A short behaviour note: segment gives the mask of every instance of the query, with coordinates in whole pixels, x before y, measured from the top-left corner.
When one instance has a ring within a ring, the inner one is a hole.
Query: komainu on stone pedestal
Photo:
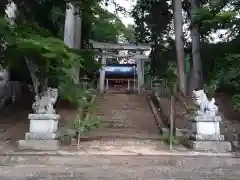
[[[60,133],[58,131],[58,120],[60,119],[60,115],[56,114],[54,107],[58,97],[58,89],[48,88],[46,91],[40,94],[35,96],[35,101],[32,106],[34,113],[35,114],[29,114],[30,126],[29,132],[25,134],[25,140],[23,140],[19,141],[19,147],[22,149],[49,150],[57,150],[59,147],[59,141],[57,140],[60,136]],[[47,146],[45,145],[48,144]]]
[[[226,152],[231,151],[231,143],[226,141],[224,141],[224,135],[220,135],[220,126],[221,116],[217,115],[218,111],[218,107],[215,104],[215,99],[213,98],[209,101],[203,89],[198,91],[193,91],[192,98],[193,96],[193,101],[197,107],[197,109],[190,121],[191,125],[189,126],[191,127],[190,131],[191,133],[189,137],[190,139],[190,145],[193,149],[203,151],[201,150],[209,151]]]

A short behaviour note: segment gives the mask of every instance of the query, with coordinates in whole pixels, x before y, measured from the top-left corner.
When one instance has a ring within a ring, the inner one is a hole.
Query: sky
[[[126,11],[130,12],[134,6],[136,1],[137,0],[115,0],[115,2],[121,6],[126,9]],[[118,16],[126,26],[129,24],[134,24],[134,22],[133,18],[129,15],[125,15],[122,13],[118,12]],[[104,7],[110,12],[114,13],[115,9],[115,6],[112,4],[108,4],[110,5]]]

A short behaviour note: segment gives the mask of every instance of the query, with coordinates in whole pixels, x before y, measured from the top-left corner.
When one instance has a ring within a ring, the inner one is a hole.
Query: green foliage
[[[95,100],[97,92],[93,89],[83,84],[77,85],[72,82],[74,81],[64,81],[66,82],[61,84],[61,91],[63,95],[64,93],[64,98],[77,105],[77,114],[74,120],[73,119],[73,124],[72,128],[78,133],[78,146],[80,142],[80,137],[82,133],[85,133],[97,128],[103,119],[99,116],[95,116],[93,113],[95,105]]]
[[[225,12],[219,12],[215,14],[210,11],[206,9],[203,8],[199,10],[199,15],[196,19],[196,23],[197,23],[201,24],[200,29],[202,33],[206,34],[213,30],[221,29],[230,27],[232,25],[231,23],[232,21],[235,17],[236,13],[231,11]]]
[[[26,36],[21,36],[17,35],[16,38],[15,44],[8,48],[7,51],[8,57],[5,64],[12,64],[16,66],[19,63],[24,63],[24,61],[19,60],[23,57],[33,62],[39,67],[39,72],[38,76],[47,78],[51,81],[59,82],[65,78],[69,76],[69,69],[77,63],[81,62],[83,58],[77,54],[72,52],[72,50],[67,47],[61,39],[50,37],[44,37],[37,35],[32,34],[30,37]]]
[[[172,138],[172,142],[171,141],[170,132],[165,132],[161,138],[164,142],[168,144],[172,143],[173,146],[174,145],[180,145],[180,143],[178,137],[174,136]]]
[[[128,36],[127,39],[131,38],[130,35],[131,32],[130,32],[116,15],[111,13],[106,10],[105,10],[100,7],[96,7],[96,11],[95,12],[96,14],[92,24],[91,38],[97,41],[104,42],[118,42],[118,40],[119,36],[123,35],[123,36],[127,35]]]
[[[232,95],[232,100],[234,109],[236,110],[240,110],[238,104],[240,104],[239,98],[240,90],[240,72],[238,68],[240,64],[239,65],[240,59],[240,55],[237,53],[231,53],[227,54],[226,52],[228,52],[228,48],[232,51],[231,45],[236,46],[235,42],[231,44],[227,43],[229,47],[225,49],[224,56],[223,54],[221,58],[217,56],[217,59],[213,59],[214,64],[215,68],[214,69],[210,69],[211,67],[212,66],[208,67],[211,73],[207,73],[210,74],[206,77],[208,80],[207,82],[205,79],[206,85],[205,89],[208,94],[208,96],[213,97],[216,91],[222,91],[231,95]],[[219,49],[218,45],[215,47]],[[206,61],[209,59],[205,59]],[[224,45],[223,43],[222,46]]]
[[[90,114],[87,114],[85,118],[82,120],[81,118],[77,117],[74,122],[73,127],[77,132],[84,133],[88,132],[98,127],[99,127],[100,124],[103,120],[103,118],[99,116],[95,116]]]
[[[101,20],[95,23],[93,26],[92,38],[96,40],[102,42],[100,41],[111,42],[117,42],[117,35],[119,35],[119,28],[118,30],[117,26],[113,26],[113,24],[109,22],[109,20],[105,19],[107,20]]]
[[[65,81],[65,82],[61,84],[61,89],[65,99],[70,101],[71,102],[75,104],[80,108],[84,108],[90,104],[91,104],[91,102],[95,97],[96,96],[95,92],[91,89],[89,89],[80,84],[81,85],[77,85],[72,81]]]
[[[25,22],[31,22],[28,24],[36,24],[42,28],[48,31],[55,37],[63,38],[66,8],[70,8],[66,4],[66,0],[41,0],[37,1],[21,0],[12,0],[17,6],[17,18],[16,20],[17,24],[25,24]],[[90,38],[95,40],[116,42],[117,38],[116,38],[119,34],[123,34],[125,27],[124,26],[117,16],[105,10],[99,5],[103,0],[89,0],[83,1],[79,4],[79,12],[76,12],[76,15],[81,12],[82,17],[82,34],[83,42],[84,46],[88,44],[88,39]]]
[[[83,75],[90,73],[91,73],[102,67],[102,64],[101,63],[96,61],[95,58],[96,53],[91,49],[83,49],[77,50],[79,49],[73,49],[72,51],[80,56],[81,56],[84,61],[81,62],[82,68],[80,73],[84,74]]]
[[[169,33],[172,28],[171,22],[173,17],[171,6],[167,1],[163,0],[152,1],[138,0],[133,10],[132,14],[135,20],[135,35],[138,42],[143,43],[153,43],[153,49],[150,55],[151,59],[150,75],[159,79],[168,78],[170,85],[173,79],[172,72],[168,67],[168,66],[172,60],[175,60],[175,51],[174,40],[170,37],[173,36]]]
[[[61,91],[64,95],[64,98],[77,105],[77,115],[74,121],[74,123],[73,127],[76,131],[81,132],[83,132],[95,127],[100,123],[101,119],[101,117],[96,116],[92,115],[93,111],[93,108],[95,104],[95,100],[97,92],[93,89],[82,84],[78,85],[75,84],[71,81],[65,81],[65,82],[61,84]]]
[[[63,34],[63,26],[65,19],[65,13],[66,1],[62,0],[40,0],[36,1],[36,0],[31,1],[27,0],[13,0],[13,1],[17,6],[18,11],[17,12],[17,16],[16,23],[19,24],[25,24],[25,22],[29,22],[29,24],[36,24],[52,33],[52,35],[56,37],[56,36],[61,37]]]
[[[136,43],[136,40],[134,32],[134,27],[132,25],[128,25],[127,27],[123,29],[123,34],[126,41],[130,43]]]
[[[12,45],[15,41],[14,34],[15,34],[11,27],[9,26],[11,26],[9,22],[4,18],[1,18],[0,16],[0,60],[2,65],[4,61],[2,60],[5,58],[6,54],[5,52],[8,47]]]
[[[14,34],[14,33],[11,28],[10,26],[11,26],[7,19],[2,17],[0,17],[0,36],[3,41],[2,37],[3,39],[4,37],[7,41],[8,38],[13,36]]]
[[[56,38],[48,37],[47,38],[37,35],[32,35],[31,38],[17,38],[16,45],[16,50],[20,52],[23,56],[34,56],[36,55],[41,57],[42,59],[47,60],[56,60],[60,61],[59,64],[63,63],[67,64],[68,68],[73,63],[79,60],[79,56],[74,53],[72,53],[70,49],[66,46],[62,40]]]
[[[234,109],[239,111],[240,109],[240,73],[238,68],[240,64],[239,65],[240,59],[240,54],[231,54],[233,55],[228,55],[224,60],[227,62],[224,62],[222,67],[221,68],[222,72],[221,73],[222,77],[221,79],[222,87],[224,87],[228,90],[227,91],[231,90],[230,91],[229,93],[233,95],[232,98],[233,105]]]
[[[236,94],[232,96],[232,101],[234,110],[239,111],[240,109],[240,94]]]
[[[205,84],[204,89],[209,99],[214,97],[216,91],[219,87],[220,83],[220,78],[219,78],[215,80],[213,79],[211,80],[209,84]]]
[[[171,28],[172,13],[171,12],[170,6],[166,0],[149,1],[143,0],[138,0],[137,3],[132,12],[132,14],[135,20],[136,26],[135,30],[136,34],[136,36],[139,42],[153,42],[159,45],[159,41],[162,41],[165,34],[168,34],[168,32]]]
[[[62,89],[64,89],[65,98],[74,103],[77,105],[77,114],[73,122],[73,126],[72,127],[76,132],[78,135],[77,140],[78,138],[78,146],[79,148],[80,141],[80,137],[82,133],[86,133],[94,129],[95,128],[97,128],[103,119],[103,118],[99,116],[95,116],[93,113],[93,108],[95,105],[96,92],[92,89],[82,85],[82,86],[68,83],[63,86]]]

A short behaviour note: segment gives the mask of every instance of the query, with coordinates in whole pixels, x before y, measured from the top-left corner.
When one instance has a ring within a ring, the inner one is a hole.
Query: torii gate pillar
[[[64,41],[67,46],[71,48],[78,49],[82,48],[81,47],[81,27],[82,19],[81,21],[80,11],[78,7],[77,6],[77,1],[66,2],[65,26],[64,29]],[[74,81],[77,85],[79,82],[80,66],[76,65],[78,66],[73,67],[71,71],[73,78]]]
[[[71,48],[80,48],[81,42],[81,20],[79,8],[77,6],[77,2],[67,2],[66,5],[65,23],[64,34],[64,40],[65,44]]]
[[[141,88],[145,83],[144,81],[145,79],[145,74],[144,70],[145,62],[150,61],[149,57],[145,55],[137,55],[132,58],[135,59],[137,66],[137,72],[138,76],[137,76],[138,78],[137,83],[138,81],[137,86],[138,91],[140,94]]]
[[[100,93],[104,93],[105,91],[105,71],[106,59],[106,55],[103,55],[101,60],[102,68],[100,69],[99,84],[99,91]]]
[[[142,60],[138,59],[136,60],[137,64],[137,71],[138,77],[137,75],[138,78],[138,82],[137,80],[138,84],[137,82],[138,87],[137,87],[139,94],[140,92],[141,87],[144,83],[143,72]]]

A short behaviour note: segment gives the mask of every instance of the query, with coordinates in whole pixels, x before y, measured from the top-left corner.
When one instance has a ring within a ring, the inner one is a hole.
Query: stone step
[[[30,150],[45,150],[54,151],[59,149],[60,147],[60,141],[58,140],[19,140],[18,143],[18,147],[19,149]]]
[[[158,152],[162,150],[168,150],[168,146],[163,142],[159,140],[153,139],[133,139],[129,138],[127,139],[119,138],[113,137],[115,138],[104,138],[97,140],[84,141],[80,141],[80,151],[101,153],[99,152],[111,153],[113,154],[118,152],[125,153],[123,152],[138,153],[145,153]],[[73,140],[72,148],[69,149],[73,149],[77,148],[77,142]]]
[[[197,151],[207,151],[220,153],[231,152],[232,150],[232,146],[230,142],[226,141],[190,141],[189,144],[192,150],[193,149]]]
[[[98,130],[94,131],[89,134],[83,136],[83,138],[88,139],[95,139],[110,138],[114,138],[131,139],[136,139],[153,140],[159,140],[161,137],[159,133],[159,136],[155,134],[146,133],[140,132],[136,132],[136,130],[126,130],[125,128],[123,132],[123,130],[105,129],[104,131]]]

